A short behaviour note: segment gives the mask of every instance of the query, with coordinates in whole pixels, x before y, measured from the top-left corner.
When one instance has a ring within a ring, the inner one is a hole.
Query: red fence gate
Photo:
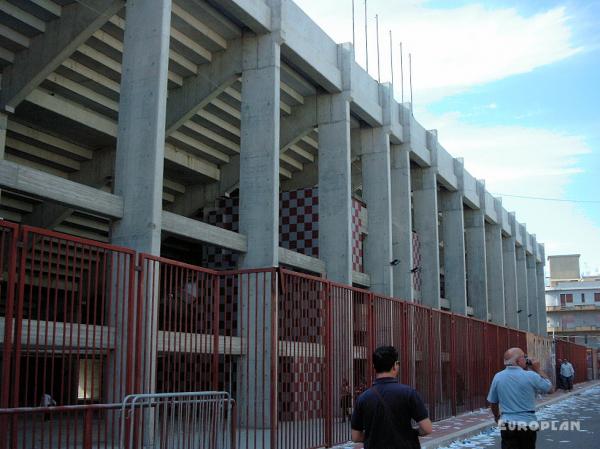
[[[111,447],[119,444],[118,413],[114,407],[126,394],[216,390],[228,391],[237,402],[237,446],[241,448],[272,447],[305,449],[342,443],[350,438],[349,412],[355,399],[372,382],[371,353],[377,345],[391,344],[400,350],[401,381],[417,388],[435,421],[484,406],[491,377],[502,368],[502,352],[515,345],[527,350],[527,333],[388,297],[283,269],[244,270],[219,272],[45,230],[0,222],[0,335],[2,339],[0,407],[0,448],[34,445],[42,447]],[[585,347],[560,341],[556,345],[557,357],[568,357],[575,366],[578,382],[585,379]],[[39,408],[41,401],[58,403],[56,408]]]

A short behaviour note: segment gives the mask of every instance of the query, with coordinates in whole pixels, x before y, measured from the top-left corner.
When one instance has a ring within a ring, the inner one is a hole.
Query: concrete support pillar
[[[488,310],[491,315],[491,321],[496,324],[505,325],[505,312],[504,291],[502,250],[502,231],[500,223],[494,224],[486,223],[485,227],[486,245],[486,268],[487,282]],[[500,208],[496,207],[497,212],[501,213],[501,205]]]
[[[511,229],[511,236],[502,238],[502,252],[503,270],[504,292],[505,314],[506,326],[513,328],[518,328],[518,316],[517,312],[518,308],[517,270],[516,258],[515,217],[513,212],[509,216],[509,221]]]
[[[323,95],[318,98],[319,159],[318,164],[319,176],[319,258],[325,262],[328,279],[348,285],[352,285],[352,238],[351,159],[350,132],[350,107],[347,95],[343,94]]]
[[[274,267],[278,265],[279,167],[280,105],[280,43],[273,35],[253,36],[249,34],[243,37],[243,65],[242,88],[240,174],[240,232],[248,237],[248,250],[241,258],[240,264],[242,268]]]
[[[171,0],[132,0],[127,3],[121,78],[114,189],[114,193],[122,197],[124,204],[124,217],[112,225],[111,243],[154,255],[160,255],[161,240],[164,150],[171,10]],[[158,328],[158,275],[155,275],[156,284],[147,288],[145,316],[154,318],[144,322],[138,350],[148,355],[143,360],[145,375],[141,392],[154,392],[156,388],[156,352],[151,349],[156,347]],[[125,341],[128,327],[121,324],[134,318],[127,316],[126,309],[115,304],[114,313],[110,313],[110,324],[117,331],[116,341]],[[125,378],[121,361],[123,360],[122,347],[118,346],[107,362],[108,373],[114,368],[114,381],[123,383]],[[144,414],[143,445],[147,447],[153,446],[152,433],[145,430],[153,428],[154,416],[153,410]],[[119,298],[117,290],[125,287],[113,284],[113,298]],[[107,398],[111,402],[121,400],[117,392],[117,397]],[[108,422],[113,422],[107,415]],[[109,387],[106,391],[114,391]]]
[[[277,33],[258,36],[248,33],[243,36],[243,58],[240,153],[240,233],[247,236],[248,246],[247,251],[240,259],[240,268],[278,267],[279,227],[280,75],[280,37]],[[271,328],[277,324],[272,320],[270,303],[275,300],[271,286],[275,284],[270,274],[264,275],[250,275],[248,279],[248,293],[242,301],[240,315],[252,317],[248,320],[241,320],[242,334],[247,336],[246,348],[260,348],[260,351],[248,351],[238,362],[238,409],[244,411],[240,415],[240,426],[247,428],[247,432],[261,432],[266,441],[271,441],[271,388],[276,379],[276,372],[271,371],[274,347],[271,337]]]
[[[418,235],[420,241],[421,263],[420,267],[414,267],[420,270],[421,280],[421,300],[422,304],[438,309],[440,308],[440,283],[439,260],[438,215],[437,192],[437,178],[436,174],[437,158],[437,150],[433,148],[431,166],[413,169],[411,173],[413,196],[414,228]]]
[[[112,231],[112,243],[155,255],[160,253],[165,127],[171,8],[171,0],[160,0],[140,1],[129,1],[126,10],[126,25],[124,41],[123,65],[119,111],[119,123],[115,170],[115,194],[124,197],[124,217],[114,224]]]
[[[8,118],[7,114],[3,113],[0,112],[0,159],[4,159],[6,140],[7,127],[8,123]]]
[[[527,299],[528,295],[527,272],[527,266],[525,249],[522,245],[516,248],[516,253],[518,301],[518,326],[520,330],[529,331],[529,327],[527,315],[528,315],[528,303]]]
[[[526,256],[527,276],[527,292],[528,314],[528,321],[529,331],[537,334],[539,333],[538,326],[538,312],[537,307],[538,303],[537,290],[537,277],[535,256],[527,254]]]
[[[467,299],[468,305],[472,307],[474,317],[486,321],[488,320],[487,284],[485,221],[483,207],[483,195],[484,187],[482,183],[478,182],[477,187],[480,199],[481,208],[476,210],[475,209],[465,208],[464,212],[465,234],[466,261],[467,283]]]
[[[363,198],[366,202],[368,214],[367,233],[364,250],[365,271],[371,276],[371,291],[389,296],[393,296],[392,259],[392,219],[391,196],[390,163],[390,147],[389,136],[384,128],[369,128],[361,131],[361,153],[363,189]]]
[[[6,139],[6,135],[8,122],[8,118],[7,114],[0,112],[0,160],[3,160],[5,156]],[[0,198],[2,192],[0,189]]]
[[[408,145],[391,145],[391,196],[392,218],[392,259],[398,262],[392,267],[394,291],[393,296],[409,301],[413,301],[413,290],[412,271],[413,267],[412,252],[412,234],[411,193],[410,152]]]
[[[545,284],[544,265],[543,261],[544,259],[542,254],[542,262],[537,262],[536,265],[537,292],[538,298],[538,304],[537,308],[538,312],[538,330],[539,334],[543,336],[547,336],[547,319],[545,297]]]
[[[440,210],[442,213],[442,238],[444,245],[445,298],[449,301],[451,311],[459,314],[466,315],[467,299],[465,251],[463,197],[461,191],[451,192],[443,190],[440,195]]]

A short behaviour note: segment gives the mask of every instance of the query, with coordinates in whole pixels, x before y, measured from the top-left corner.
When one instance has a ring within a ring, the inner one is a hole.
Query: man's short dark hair
[[[373,353],[372,358],[373,365],[376,373],[387,372],[391,370],[395,363],[398,359],[398,351],[392,346],[381,346],[376,349]]]

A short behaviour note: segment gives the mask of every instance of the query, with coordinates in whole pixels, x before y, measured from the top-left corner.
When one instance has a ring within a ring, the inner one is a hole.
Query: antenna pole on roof
[[[364,16],[365,22],[365,50],[366,66],[366,70],[368,74],[369,68],[368,45],[368,25],[367,4],[367,0],[364,0],[364,6],[365,18]]]
[[[393,41],[392,30],[389,30],[389,37],[390,53],[390,57],[391,77],[392,91],[392,95],[393,97],[394,77],[394,71],[393,50]]]
[[[409,55],[409,74],[410,94],[410,102],[411,116],[413,112],[413,95],[412,76],[412,57],[410,52]]]
[[[401,103],[404,103],[404,87],[403,68],[403,52],[402,43],[401,41],[399,46],[400,50],[400,66],[401,72],[400,76],[401,80]]]
[[[380,52],[379,25],[379,21],[378,14],[375,15],[376,25],[376,36],[377,56],[377,68],[378,80],[379,84],[381,82],[380,69]]]
[[[352,42],[354,50],[355,48],[355,43],[356,45],[355,38],[355,0],[352,0]]]

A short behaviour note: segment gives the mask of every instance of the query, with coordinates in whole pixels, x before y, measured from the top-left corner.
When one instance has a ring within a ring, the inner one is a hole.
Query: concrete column
[[[413,301],[413,290],[412,271],[413,267],[412,250],[411,182],[410,165],[410,150],[407,144],[391,146],[391,196],[392,218],[392,259],[397,260],[397,264],[392,267],[393,274],[394,296],[409,301]]]
[[[279,159],[280,115],[279,109],[280,99],[280,44],[273,35],[254,36],[249,34],[243,37],[243,65],[242,88],[240,172],[240,232],[248,237],[248,251],[241,257],[240,264],[241,268],[273,267],[278,265]]]
[[[538,330],[539,334],[543,336],[547,336],[547,319],[545,299],[545,285],[544,266],[544,262],[537,262],[536,265],[537,292],[538,300],[537,311],[538,309]],[[544,260],[543,255],[542,256],[542,261]]]
[[[121,78],[114,190],[115,194],[124,198],[124,217],[112,225],[111,243],[154,255],[160,255],[161,240],[164,150],[171,9],[171,0],[132,0],[127,3]],[[156,387],[156,355],[154,350],[158,331],[158,274],[155,285],[148,286],[144,314],[155,319],[144,321],[139,351],[147,354],[143,361],[145,374],[142,388],[143,392],[154,392]],[[125,341],[127,328],[121,324],[132,318],[115,303],[116,313],[110,313],[110,323],[117,331],[116,341]],[[109,373],[116,363],[114,381],[123,383],[125,378],[121,364],[123,348],[119,346],[108,359],[107,368]],[[145,430],[154,427],[154,411],[147,411],[144,416],[143,445],[147,447],[153,446],[152,433]],[[119,298],[118,289],[124,286],[112,285],[114,298]],[[118,396],[106,399],[114,401],[121,400]],[[115,422],[106,416],[108,422]]]
[[[318,98],[319,159],[318,163],[319,177],[319,258],[325,262],[328,279],[348,285],[352,285],[352,231],[351,164],[350,127],[350,107],[347,95],[343,94],[323,95]]]
[[[367,233],[364,250],[365,271],[371,276],[371,291],[389,296],[393,296],[392,259],[392,219],[391,196],[390,163],[390,147],[389,136],[384,128],[369,128],[361,131],[361,152],[363,191],[363,198],[366,202],[368,214]]]
[[[516,256],[516,240],[515,236],[516,230],[514,213],[509,213],[509,221],[511,229],[511,235],[502,239],[502,252],[503,270],[504,292],[505,314],[506,326],[513,328],[518,328],[518,316],[517,312],[518,308],[517,273]]]
[[[465,237],[467,284],[467,297],[468,305],[472,307],[474,317],[486,321],[488,320],[487,284],[486,261],[486,251],[485,220],[483,208],[483,197],[484,187],[482,183],[478,181],[477,188],[479,195],[481,208],[476,210],[468,208],[464,209]]]
[[[436,162],[437,152],[435,149],[432,153],[432,166],[419,168],[411,170],[411,177],[413,192],[413,205],[414,221],[413,226],[419,237],[420,242],[421,262],[420,267],[414,267],[420,270],[421,278],[421,300],[422,304],[438,309],[440,308],[440,292],[438,219]]]
[[[527,292],[528,314],[528,323],[530,332],[539,333],[538,326],[538,312],[537,307],[538,303],[537,290],[537,277],[535,256],[527,254],[526,256],[527,276]]]
[[[154,0],[146,1],[134,0],[127,3],[119,112],[119,123],[115,170],[115,194],[124,197],[124,217],[114,224],[112,231],[112,243],[155,255],[160,255],[164,151],[170,29],[171,0]]]
[[[280,70],[280,37],[278,33],[258,36],[248,33],[243,36],[243,58],[240,153],[240,233],[247,236],[248,245],[247,252],[240,259],[240,268],[278,267],[279,226]],[[271,329],[275,326],[269,305],[275,300],[272,289],[275,280],[268,275],[250,275],[248,279],[248,294],[241,300],[240,315],[251,318],[241,320],[241,335],[247,335],[246,348],[260,348],[260,351],[249,351],[238,360],[238,405],[240,424],[249,433],[263,434],[256,441],[271,441],[271,389],[276,381],[276,373],[271,371],[271,359],[275,349],[271,339]]]
[[[491,315],[491,321],[496,324],[505,325],[505,312],[504,291],[502,249],[502,228],[500,223],[485,223],[486,249],[486,268],[487,282],[488,310]],[[497,217],[501,220],[501,204],[498,208],[498,201],[496,207]]]
[[[464,170],[463,164],[459,160],[455,160],[455,172],[459,181],[459,190],[452,192],[445,190],[441,190],[439,207],[442,214],[442,239],[444,246],[445,295],[450,304],[451,311],[463,315],[467,315],[467,297],[466,274],[464,228],[464,212],[462,188],[462,174]]]
[[[0,159],[4,159],[6,140],[7,127],[8,121],[8,115],[0,112]]]
[[[527,272],[527,268],[525,248],[522,246],[516,247],[516,259],[518,299],[518,325],[520,330],[529,331],[529,327],[527,315],[528,315],[528,303],[527,299],[528,295]]]
[[[6,135],[8,122],[8,115],[0,112],[0,160],[3,160],[5,156],[6,139]],[[0,189],[0,198],[2,192]]]

